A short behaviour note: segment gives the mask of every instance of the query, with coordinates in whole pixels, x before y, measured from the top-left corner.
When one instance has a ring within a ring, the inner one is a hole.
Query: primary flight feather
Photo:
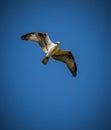
[[[74,77],[75,75],[76,77],[77,72],[77,68],[75,60],[71,52],[72,51],[67,50],[63,50],[59,48],[60,44],[60,42],[53,43],[50,39],[47,33],[36,32],[32,32],[22,36],[20,37],[24,40],[27,40],[35,42],[39,44],[42,49],[46,54],[45,58],[42,61],[43,64],[46,64],[48,62],[51,57],[56,60],[60,61],[66,64],[68,68]]]

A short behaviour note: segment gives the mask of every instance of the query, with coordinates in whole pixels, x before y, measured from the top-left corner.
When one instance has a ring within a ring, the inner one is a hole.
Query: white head
[[[60,46],[60,42],[58,41],[55,43],[59,46]]]

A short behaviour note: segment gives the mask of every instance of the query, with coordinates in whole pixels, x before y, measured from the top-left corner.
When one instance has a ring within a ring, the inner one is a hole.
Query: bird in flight
[[[50,39],[47,33],[36,32],[33,32],[26,34],[22,36],[21,37],[22,40],[27,40],[35,42],[39,44],[42,49],[46,54],[45,58],[42,61],[43,64],[47,64],[47,63],[51,57],[56,60],[60,61],[66,64],[66,65],[74,77],[75,75],[76,77],[77,72],[77,68],[75,60],[71,52],[72,51],[66,50],[64,50],[60,49],[60,42],[53,43]]]

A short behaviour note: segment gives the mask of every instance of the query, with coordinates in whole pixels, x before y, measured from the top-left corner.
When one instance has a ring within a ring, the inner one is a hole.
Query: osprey
[[[56,60],[60,61],[66,64],[73,76],[76,76],[77,72],[77,68],[76,63],[72,54],[71,51],[67,50],[63,50],[59,48],[60,44],[60,42],[56,42],[56,44],[51,41],[47,33],[36,32],[33,32],[29,33],[20,37],[22,38],[20,39],[32,41],[38,43],[42,49],[46,54],[45,58],[42,61],[43,64],[47,64],[47,63],[51,57]]]

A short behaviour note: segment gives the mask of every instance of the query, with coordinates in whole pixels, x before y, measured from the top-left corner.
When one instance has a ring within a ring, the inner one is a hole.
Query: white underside
[[[53,55],[59,51],[59,47],[56,43],[54,46],[50,47],[50,48],[47,53],[46,56],[49,57],[53,56]]]

